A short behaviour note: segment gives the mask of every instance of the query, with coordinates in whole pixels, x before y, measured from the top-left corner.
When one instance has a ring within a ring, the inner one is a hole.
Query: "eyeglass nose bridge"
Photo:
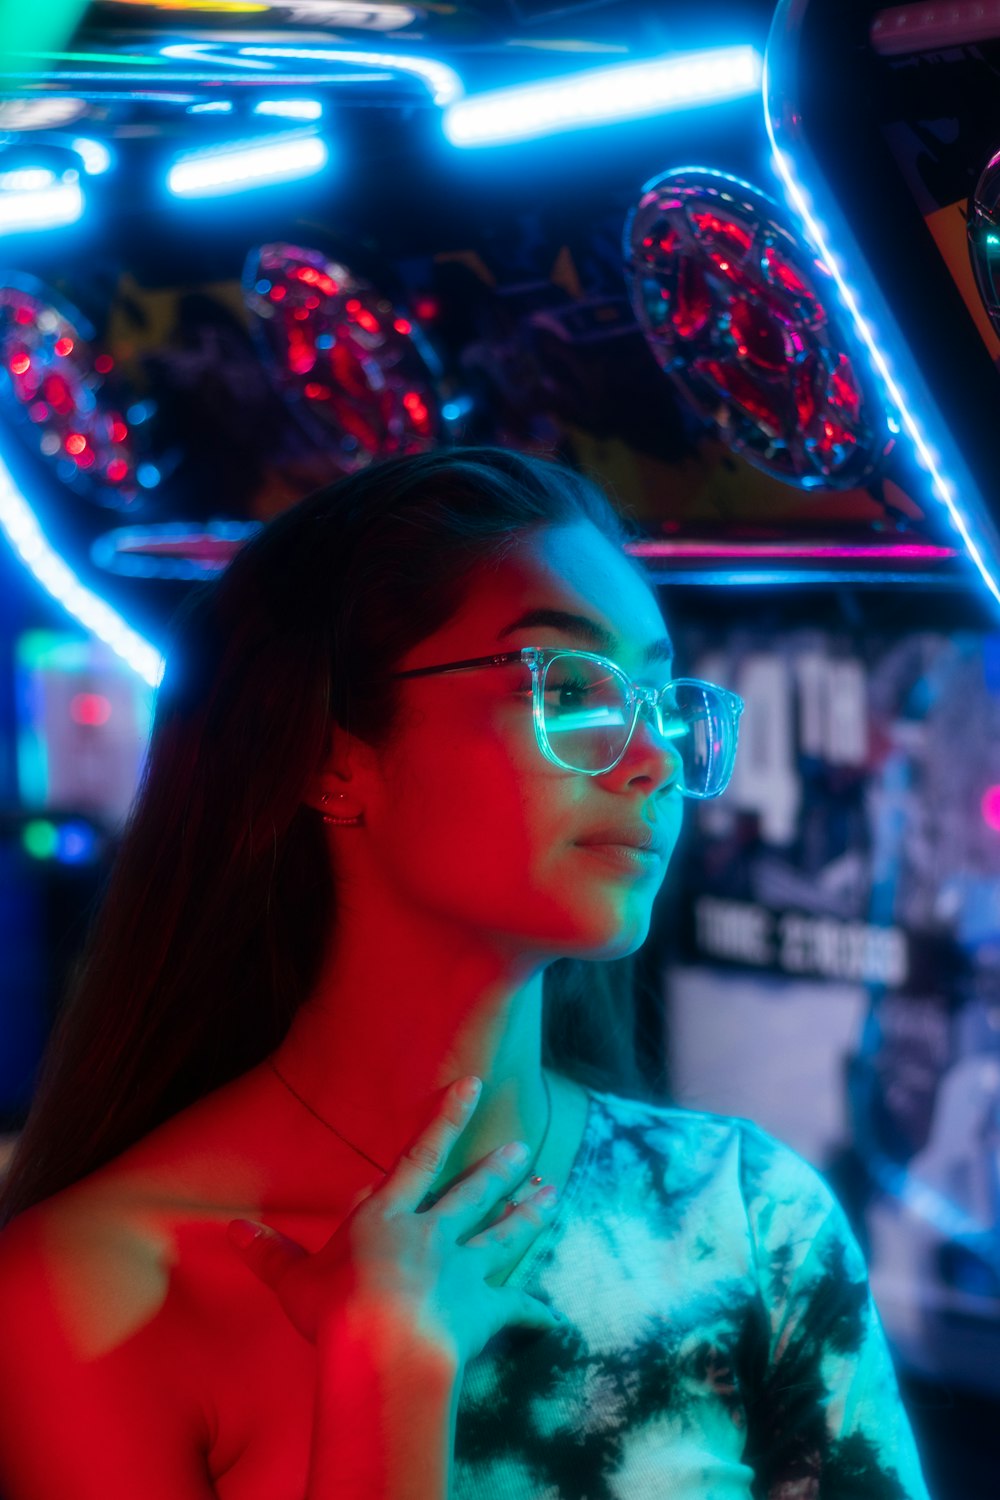
[[[670,684],[666,684],[659,688],[653,688],[634,682],[629,684],[632,698],[632,718],[625,744],[619,757],[619,761],[626,752],[633,738],[640,714],[644,712],[648,721],[655,726],[657,733],[662,740],[669,742],[662,715],[662,706],[663,696]],[[672,754],[680,766],[681,758],[674,748],[670,746]]]

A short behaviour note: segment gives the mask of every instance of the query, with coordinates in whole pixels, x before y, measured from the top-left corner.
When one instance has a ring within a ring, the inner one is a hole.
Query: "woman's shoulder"
[[[199,1371],[194,1379],[171,1299],[171,1264],[163,1245],[137,1218],[115,1206],[105,1184],[99,1192],[85,1181],[19,1213],[0,1234],[0,1385],[6,1393],[0,1418],[0,1469],[14,1468],[28,1488],[37,1481],[39,1493],[117,1494],[112,1476],[133,1475],[136,1493],[150,1495],[210,1493],[202,1483],[211,1431],[210,1409]],[[62,1439],[57,1449],[43,1448],[37,1435],[51,1427],[53,1412],[60,1413]]]
[[[715,1152],[738,1147],[747,1131],[770,1142],[780,1151],[783,1145],[748,1119],[695,1108],[670,1100],[639,1098],[620,1093],[590,1088],[589,1092],[596,1104],[599,1123],[606,1133],[624,1136],[639,1134],[651,1137],[662,1146],[670,1145],[675,1152],[683,1147],[693,1153],[700,1151]]]
[[[190,1271],[204,1272],[224,1238],[225,1225],[234,1217],[267,1218],[267,1222],[317,1218],[317,1204],[307,1200],[299,1159],[288,1150],[269,1104],[266,1080],[256,1068],[213,1091],[160,1123],[97,1168],[18,1215],[0,1233],[0,1270],[22,1277],[27,1263],[50,1268],[53,1288],[72,1278],[75,1298],[107,1304],[112,1286],[122,1318],[143,1318],[171,1298],[179,1303]]]
[[[676,1175],[683,1171],[695,1174],[727,1175],[750,1212],[767,1202],[794,1205],[801,1214],[828,1213],[837,1202],[821,1171],[789,1144],[749,1118],[689,1107],[673,1101],[655,1101],[590,1089],[598,1109],[597,1130],[608,1140],[625,1141],[663,1158]]]
[[[13,1329],[20,1328],[26,1341],[41,1340],[50,1348],[53,1368],[90,1369],[95,1378],[130,1382],[168,1395],[193,1443],[205,1440],[207,1403],[190,1361],[206,1306],[228,1308],[234,1281],[225,1227],[230,1218],[253,1214],[256,1200],[252,1158],[240,1143],[245,1113],[231,1091],[206,1097],[157,1126],[103,1165],[15,1216],[0,1233],[0,1325],[15,1343]]]
[[[115,1309],[119,1321],[144,1320],[165,1302],[171,1267],[177,1264],[177,1229],[201,1217],[216,1217],[229,1200],[240,1199],[241,1160],[247,1173],[246,1159],[234,1146],[239,1131],[223,1091],[198,1101],[158,1125],[92,1171],[16,1215],[0,1233],[0,1279],[8,1284],[30,1280],[78,1317],[78,1309]]]
[[[178,1288],[176,1231],[182,1204],[198,1197],[196,1178],[182,1150],[168,1151],[162,1128],[150,1132],[111,1160],[16,1215],[0,1233],[0,1304],[13,1298],[30,1300],[37,1314],[46,1314],[80,1358],[95,1358],[120,1342],[122,1336],[159,1325],[171,1292]]]

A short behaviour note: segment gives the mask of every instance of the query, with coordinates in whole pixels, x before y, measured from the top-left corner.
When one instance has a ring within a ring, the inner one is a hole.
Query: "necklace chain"
[[[270,1056],[267,1060],[272,1070],[288,1091],[322,1124],[384,1175],[387,1175],[386,1169],[359,1147],[349,1140],[323,1117],[292,1085],[279,1070]],[[505,1197],[504,1201],[512,1207],[517,1205],[516,1193],[531,1176],[545,1143],[551,1123],[552,1111],[551,1095],[547,1079],[543,1070],[542,1077],[546,1092],[548,1108],[548,1117],[542,1139],[526,1172],[510,1196]],[[441,1194],[436,1195],[428,1194],[422,1202],[432,1206]]]

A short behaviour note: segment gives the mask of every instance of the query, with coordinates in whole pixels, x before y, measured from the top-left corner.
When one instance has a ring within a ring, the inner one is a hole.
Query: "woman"
[[[859,1250],[828,1187],[801,1158],[748,1122],[644,1103],[614,991],[564,981],[612,974],[644,944],[687,796],[717,795],[731,772],[739,700],[708,685],[661,689],[674,673],[658,599],[622,548],[630,531],[597,488],[561,465],[497,449],[475,448],[390,461],[318,493],[270,523],[178,622],[142,785],[76,985],[57,1027],[0,1204],[0,1378],[15,1395],[0,1404],[0,1488],[9,1500],[144,1494],[147,1500],[351,1495],[488,1497],[877,1495],[927,1500]],[[367,1351],[421,1309],[420,1350],[453,1348],[448,1378],[431,1394],[430,1363],[396,1342],[371,1381]],[[472,1075],[483,1081],[474,1113],[462,1115],[452,1086]],[[240,1218],[260,1231],[245,1250],[225,1227]],[[528,1160],[503,1166],[492,1152],[518,1140]],[[390,1456],[378,1477],[359,1468],[371,1446]],[[554,1210],[530,1205],[541,1181],[558,1191]],[[336,1312],[351,1286],[353,1345]],[[59,1403],[59,1449],[42,1438]]]

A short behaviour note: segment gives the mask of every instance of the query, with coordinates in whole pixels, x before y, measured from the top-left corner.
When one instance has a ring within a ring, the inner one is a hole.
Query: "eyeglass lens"
[[[595,772],[611,767],[623,750],[632,718],[625,683],[598,662],[573,654],[565,654],[546,664],[543,680],[544,724],[549,743],[556,756],[572,769]],[[721,693],[710,684],[676,684],[660,705],[661,732],[681,759],[681,791],[687,796],[712,797],[724,789],[732,770],[736,737],[728,707]]]

